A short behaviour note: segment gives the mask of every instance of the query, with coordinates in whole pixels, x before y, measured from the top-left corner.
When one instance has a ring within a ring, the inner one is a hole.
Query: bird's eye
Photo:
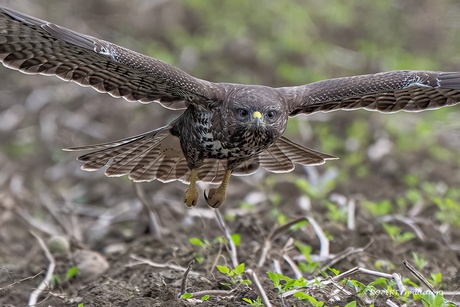
[[[237,110],[238,114],[241,118],[245,118],[249,115],[249,111],[247,109],[241,108]]]
[[[267,112],[267,118],[270,119],[274,119],[276,115],[276,111],[272,110],[271,110]]]

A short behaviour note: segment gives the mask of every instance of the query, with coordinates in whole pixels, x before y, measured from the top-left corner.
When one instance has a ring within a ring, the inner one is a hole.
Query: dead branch
[[[187,282],[187,278],[190,271],[195,263],[195,259],[193,259],[193,260],[189,262],[188,266],[183,275],[182,284],[181,282],[180,296],[182,296],[185,292],[186,294]]]
[[[133,255],[129,255],[131,256],[129,257],[139,262],[126,264],[125,266],[127,267],[131,267],[139,265],[144,264],[157,268],[166,268],[179,271],[184,271],[184,272],[188,269],[186,268],[181,266],[170,264],[157,263],[145,258],[140,257]]]
[[[36,290],[33,291],[30,296],[29,299],[28,306],[32,306],[36,305],[39,297],[44,290],[48,287],[49,287],[51,282],[55,267],[55,260],[44,242],[38,235],[31,231],[30,233],[35,237],[49,262],[49,264],[45,277]]]
[[[134,185],[135,191],[137,196],[141,202],[144,208],[147,212],[149,216],[149,225],[150,231],[153,237],[153,238],[157,239],[161,238],[161,229],[159,225],[158,220],[155,213],[152,210],[146,197],[145,192],[141,184],[137,183],[134,183]]]
[[[251,280],[256,287],[256,290],[261,298],[263,303],[266,307],[270,307],[272,306],[264,289],[263,288],[257,275],[252,269],[247,269],[246,272],[249,276]]]
[[[228,227],[226,225],[219,211],[220,210],[213,210],[216,219],[228,242],[230,255],[234,269],[239,263],[237,257],[237,250],[235,245],[231,237],[230,231]]]
[[[417,270],[406,260],[404,260],[403,263],[408,270],[418,279],[434,294],[436,294],[436,290],[434,288],[422,274]]]

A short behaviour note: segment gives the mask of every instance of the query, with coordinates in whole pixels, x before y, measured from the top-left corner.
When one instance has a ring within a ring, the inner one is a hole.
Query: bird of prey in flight
[[[266,86],[225,83],[216,83],[196,78],[173,66],[161,61],[119,46],[7,8],[0,8],[0,60],[4,66],[29,74],[54,75],[66,81],[71,81],[126,100],[144,103],[157,102],[169,109],[184,110],[182,114],[166,126],[139,135],[116,141],[101,144],[69,148],[69,150],[92,150],[77,159],[83,162],[82,169],[93,171],[108,165],[105,174],[109,176],[128,175],[133,181],[145,181],[158,180],[164,182],[179,180],[189,184],[183,201],[189,206],[195,206],[198,198],[196,181],[220,183],[219,188],[211,189],[204,196],[209,206],[216,208],[220,206],[226,197],[227,184],[231,175],[248,175],[262,167],[271,172],[279,173],[292,171],[295,164],[306,165],[317,165],[337,157],[307,148],[282,136],[290,117],[330,111],[363,109],[384,112],[395,112],[401,110],[414,112],[454,105],[460,101],[460,72],[409,71],[404,70],[326,80],[298,86],[274,88]]]

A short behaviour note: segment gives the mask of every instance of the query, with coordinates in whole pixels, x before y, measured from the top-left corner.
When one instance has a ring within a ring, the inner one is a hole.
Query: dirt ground
[[[224,233],[216,222],[214,213],[201,202],[197,208],[188,209],[181,202],[184,186],[165,187],[158,192],[145,183],[148,203],[160,225],[161,234],[153,233],[149,216],[134,193],[126,192],[132,185],[125,182],[124,191],[110,195],[114,205],[104,206],[102,198],[90,200],[91,196],[97,198],[99,193],[91,192],[86,201],[79,204],[69,204],[62,200],[48,200],[50,208],[56,209],[54,216],[42,211],[42,216],[33,218],[22,211],[28,204],[11,195],[3,194],[1,222],[1,247],[0,302],[2,306],[25,306],[29,296],[43,279],[49,263],[37,241],[29,231],[50,227],[49,234],[42,230],[40,237],[47,238],[52,233],[69,237],[78,233],[81,240],[73,239],[69,252],[55,254],[56,267],[54,274],[61,277],[62,281],[44,289],[39,305],[54,306],[168,306],[194,306],[199,301],[178,299],[184,276],[184,270],[195,257],[200,256],[203,262],[194,265],[188,275],[186,291],[192,293],[210,290],[211,298],[199,306],[244,306],[242,298],[256,299],[259,294],[256,286],[222,286],[229,279],[215,269],[215,264],[232,266],[232,260],[227,247],[213,240]],[[428,262],[421,272],[429,277],[430,271],[443,273],[443,281],[436,289],[457,292],[460,285],[459,252],[452,249],[453,242],[458,242],[460,234],[458,228],[446,230],[433,219],[433,206],[426,205],[412,218],[425,236],[400,244],[393,241],[383,229],[379,219],[365,216],[357,205],[356,230],[350,230],[342,223],[328,220],[324,214],[325,207],[313,204],[309,211],[299,206],[295,199],[301,196],[298,188],[292,184],[292,176],[281,179],[274,177],[275,182],[271,188],[264,186],[255,187],[246,180],[233,180],[228,201],[219,212],[227,217],[228,230],[241,236],[241,244],[236,248],[238,261],[256,273],[273,306],[302,306],[306,304],[291,296],[282,301],[265,273],[274,270],[274,261],[281,263],[281,273],[294,278],[295,273],[287,262],[283,261],[284,254],[300,263],[305,263],[298,249],[292,248],[284,251],[288,241],[292,238],[312,247],[312,255],[319,253],[320,246],[311,224],[295,231],[289,229],[273,239],[264,264],[258,267],[264,243],[276,226],[272,204],[266,197],[275,190],[283,200],[276,208],[290,221],[307,215],[315,218],[323,231],[334,238],[330,243],[332,267],[341,272],[357,267],[375,269],[377,260],[382,264],[379,270],[391,274],[396,272],[417,281],[403,265],[404,260],[412,261],[412,253],[416,252]],[[364,197],[372,198],[373,185],[377,182],[385,190],[378,195],[392,200],[399,188],[392,179],[381,175],[384,171],[377,164],[372,175],[363,181],[350,181],[339,185],[333,192],[363,190]],[[358,296],[341,294],[334,305],[343,306],[349,301],[358,299],[359,305],[367,306]],[[238,202],[250,195],[256,200],[252,207],[244,209],[238,207]],[[349,277],[366,284],[377,278],[366,274],[356,274]],[[193,246],[188,240],[194,236],[210,243],[205,247]],[[69,268],[76,265],[80,269],[77,275],[66,282],[65,277]],[[310,291],[317,298],[330,299],[328,289]],[[116,181],[99,178],[103,186],[117,185]],[[442,178],[450,174],[434,172],[428,176]],[[319,277],[318,273],[302,273],[308,279]],[[99,253],[82,255],[82,250],[90,250]],[[407,224],[396,221],[406,231],[410,230]],[[415,162],[412,166],[399,165],[401,169],[418,167]],[[94,191],[100,191],[97,181],[93,179]],[[98,206],[84,205],[88,202],[103,204]],[[215,290],[221,290],[218,295],[211,295]],[[31,226],[34,220],[39,227]],[[30,202],[38,201],[31,197]],[[395,173],[396,177],[405,175]],[[296,176],[302,176],[301,170]]]
[[[328,266],[342,273],[357,267],[387,274],[399,273],[403,280],[408,277],[423,290],[428,289],[403,265],[405,260],[415,266],[414,253],[427,262],[419,272],[431,281],[433,273],[442,273],[442,281],[434,287],[445,292],[445,298],[458,303],[460,284],[460,217],[454,213],[460,199],[457,188],[460,184],[459,159],[460,141],[456,116],[460,111],[456,106],[447,111],[385,116],[368,112],[322,114],[293,122],[287,133],[312,148],[326,151],[325,136],[340,141],[331,153],[342,158],[317,167],[298,168],[291,174],[271,174],[261,171],[249,177],[232,177],[226,201],[218,213],[207,207],[202,196],[196,208],[187,208],[182,202],[186,186],[180,183],[132,183],[126,178],[106,178],[102,172],[88,173],[80,170],[76,153],[63,152],[61,148],[116,139],[133,135],[159,127],[178,115],[159,106],[131,104],[51,78],[26,76],[3,68],[0,72],[0,306],[25,306],[50,269],[49,249],[55,264],[52,281],[46,284],[38,298],[39,306],[249,306],[242,298],[256,300],[262,289],[273,306],[311,306],[307,302],[291,295],[282,298],[267,273],[277,271],[291,278],[304,277],[307,281],[334,275]],[[305,288],[305,292],[329,305],[344,306],[355,299],[358,306],[367,306],[370,302],[345,280],[356,280],[366,285],[376,280],[376,276],[362,272],[352,274],[327,285]],[[243,278],[251,281],[250,285],[236,282],[216,269],[216,265],[232,267],[237,263],[245,263]],[[383,226],[384,222],[417,235],[404,242],[392,239]],[[387,293],[374,298],[374,306],[385,306],[388,298],[400,305],[401,301]],[[453,200],[452,210],[442,211],[435,201],[435,197]],[[29,14],[47,17],[42,2],[30,6]],[[357,123],[363,123],[362,139],[355,138],[348,129]],[[393,210],[380,214],[372,213],[369,202],[377,203],[373,210],[383,207],[386,200]],[[316,223],[330,240],[329,248],[317,238]],[[232,249],[227,238],[227,233],[240,235],[239,245]],[[303,218],[309,221],[297,227],[278,228],[282,225]],[[66,21],[82,31],[91,27],[76,22],[80,15]],[[413,126],[422,123],[429,126],[427,135],[413,130]],[[406,132],[407,140],[389,132],[388,127]],[[301,246],[311,246],[310,260],[303,257]],[[193,294],[193,298],[180,298],[181,289]],[[410,149],[401,150],[401,145],[410,141]],[[225,228],[218,223],[218,214],[224,219]],[[200,191],[209,190],[209,185],[201,184]],[[76,275],[70,273],[72,267],[79,267]],[[409,306],[422,306],[419,302],[409,302]],[[26,4],[15,9],[27,10]],[[415,200],[410,191],[419,193]],[[82,6],[80,14],[90,9]],[[48,248],[39,245],[42,239]],[[186,279],[185,272],[191,266]]]

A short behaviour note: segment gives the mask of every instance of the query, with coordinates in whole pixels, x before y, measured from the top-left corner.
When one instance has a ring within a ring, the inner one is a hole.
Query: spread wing
[[[413,112],[439,108],[456,104],[460,102],[460,72],[405,71],[393,71],[381,73],[325,80],[301,86],[285,87],[276,89],[288,100],[290,117],[303,113],[308,114],[319,112],[327,112],[341,109],[348,110],[363,109],[388,113],[402,110]]]
[[[195,78],[175,67],[161,61],[96,38],[78,33],[57,25],[5,8],[0,8],[0,60],[4,66],[29,74],[54,75],[66,81],[72,81],[84,86],[90,86],[100,92],[104,92],[116,97],[122,97],[129,101],[138,101],[144,103],[156,101],[171,109],[179,109],[186,108],[189,103],[204,104],[214,97],[215,84]]]

